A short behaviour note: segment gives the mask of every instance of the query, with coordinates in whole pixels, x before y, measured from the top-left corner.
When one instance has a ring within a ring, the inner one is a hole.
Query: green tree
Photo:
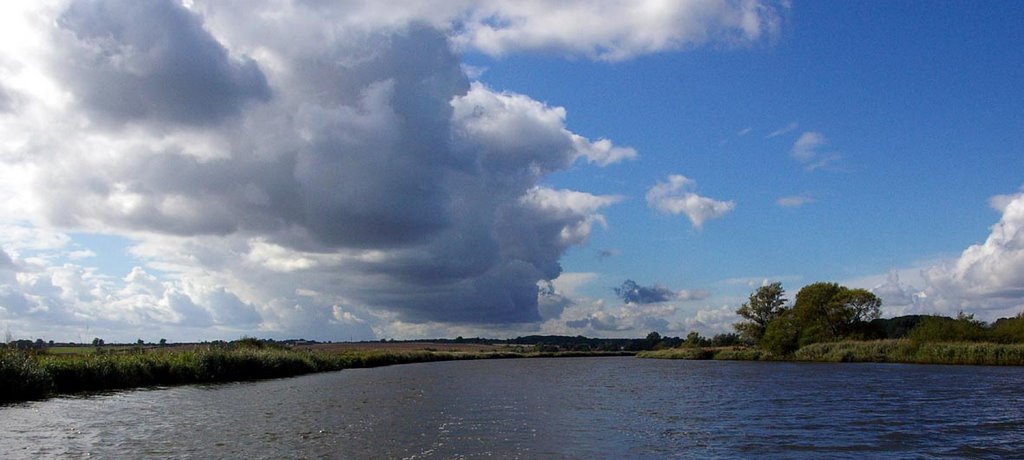
[[[800,322],[792,309],[788,309],[769,323],[759,344],[762,349],[776,355],[787,355],[797,350],[799,346],[799,339],[801,331]]]
[[[768,324],[783,314],[786,309],[783,305],[788,301],[784,296],[785,292],[780,282],[776,282],[762,286],[749,295],[748,301],[735,312],[745,320],[732,325],[743,338],[757,344],[764,336]]]
[[[709,344],[708,340],[700,335],[698,331],[690,331],[687,336],[685,342],[685,346],[695,348],[705,346]]]
[[[864,289],[851,289],[836,283],[818,282],[804,287],[797,294],[793,309],[800,329],[799,346],[817,342],[841,339],[849,336],[865,326],[865,323],[880,317],[881,300],[871,292]]]
[[[998,320],[992,325],[991,334],[994,340],[1004,343],[1024,343],[1024,311],[1012,318],[1003,318]]]
[[[711,338],[711,346],[717,347],[721,347],[732,346],[736,345],[741,341],[738,335],[734,333],[721,333],[717,334]]]
[[[985,323],[975,319],[973,314],[966,314],[960,311],[955,319],[941,316],[930,316],[925,318],[913,329],[909,332],[908,337],[911,341],[920,343],[933,342],[969,342],[984,341],[989,335]]]
[[[644,347],[648,350],[652,350],[656,348],[660,344],[662,340],[662,336],[656,331],[652,331],[647,335],[645,339],[645,343]]]

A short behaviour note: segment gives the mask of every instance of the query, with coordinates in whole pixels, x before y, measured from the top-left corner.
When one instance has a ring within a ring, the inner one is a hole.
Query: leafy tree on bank
[[[694,348],[711,346],[712,344],[711,340],[701,336],[698,331],[690,331],[688,334],[684,343],[688,347],[694,347]]]
[[[990,334],[992,340],[1002,343],[1024,343],[1024,311],[1011,318],[1002,318],[996,321],[991,325]]]
[[[865,329],[866,323],[880,317],[881,300],[872,293],[864,289],[851,289],[836,283],[818,282],[804,287],[797,294],[793,309],[798,321],[801,325],[800,346],[812,343],[837,340],[850,337]]]
[[[725,347],[734,346],[740,344],[740,336],[734,333],[721,333],[717,334],[711,338],[711,346],[716,347]]]
[[[793,308],[785,311],[767,325],[761,341],[762,348],[776,354],[790,354],[800,347],[814,343],[839,340],[854,337],[862,338],[868,331],[868,323],[880,317],[881,300],[871,292],[864,289],[851,289],[836,283],[818,282],[804,287],[797,293]]]
[[[750,294],[748,301],[735,312],[746,320],[732,325],[744,339],[754,343],[759,343],[765,333],[768,324],[783,314],[786,310],[784,304],[788,301],[784,296],[785,292],[780,282],[775,282],[759,288]]]
[[[930,316],[925,318],[913,329],[908,334],[907,338],[917,343],[932,342],[975,342],[986,341],[989,335],[986,323],[975,319],[973,314],[966,314],[960,311],[955,319],[941,316]]]
[[[759,343],[760,348],[776,355],[787,355],[796,351],[799,347],[799,339],[801,332],[801,325],[792,309],[787,309],[783,314],[769,323],[765,330],[764,335]]]

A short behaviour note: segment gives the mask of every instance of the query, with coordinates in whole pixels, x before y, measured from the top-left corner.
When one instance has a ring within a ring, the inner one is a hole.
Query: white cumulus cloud
[[[660,212],[673,215],[684,214],[688,217],[694,228],[701,229],[706,221],[719,218],[731,212],[735,207],[735,201],[722,201],[698,195],[693,191],[696,187],[696,182],[682,175],[669,175],[667,182],[659,182],[650,188],[646,194],[646,200],[649,206]]]
[[[566,127],[566,109],[468,80],[458,47],[499,55],[540,50],[610,60],[713,43],[745,43],[773,34],[783,7],[749,1],[661,2],[607,2],[597,9],[585,2],[354,2],[154,0],[143,2],[65,0],[48,3],[3,3],[0,51],[0,243],[4,251],[0,295],[4,322],[33,333],[83,331],[192,328],[196,336],[227,338],[249,331],[327,338],[368,338],[378,331],[425,330],[414,325],[534,324],[542,320],[538,284],[560,277],[562,255],[607,222],[600,212],[622,198],[542,186],[546,175],[586,162],[603,168],[638,156],[635,150],[603,138],[588,139]],[[678,175],[654,201],[663,212],[686,213],[696,227],[731,210],[733,205],[684,192],[687,180]],[[98,270],[104,251],[70,243],[77,232],[126,237],[138,269],[116,275]],[[583,23],[589,34],[549,26],[577,27]]]

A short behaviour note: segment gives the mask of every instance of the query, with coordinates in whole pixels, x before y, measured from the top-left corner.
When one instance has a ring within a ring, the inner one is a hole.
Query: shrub
[[[932,316],[923,318],[919,324],[908,333],[908,339],[917,343],[940,342],[984,341],[987,337],[987,331],[984,323],[974,319],[973,315],[965,314],[961,312],[956,319],[946,317]]]
[[[718,360],[734,360],[757,361],[767,358],[766,353],[759,349],[753,348],[728,348],[717,351],[712,358]]]
[[[35,359],[26,352],[6,349],[0,349],[0,403],[37,398],[43,397],[51,391],[53,382],[51,377],[38,364]]]

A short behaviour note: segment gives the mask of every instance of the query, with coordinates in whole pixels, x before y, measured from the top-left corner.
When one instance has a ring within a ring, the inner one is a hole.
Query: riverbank
[[[926,364],[989,365],[1004,365],[1017,366],[1024,365],[1024,344],[1010,344],[963,342],[944,342],[920,343],[909,340],[879,340],[875,341],[848,341],[812,344],[799,349],[790,356],[775,356],[755,348],[680,348],[641,352],[636,355],[641,358],[678,359],[759,360],[810,362],[858,362]]]
[[[0,349],[0,403],[38,399],[61,394],[125,389],[139,387],[254,380],[295,376],[312,373],[412,363],[455,360],[626,355],[633,353],[480,351],[475,352],[416,350],[366,350],[334,352],[307,349],[205,346],[185,349],[155,350],[122,353],[52,354]]]

